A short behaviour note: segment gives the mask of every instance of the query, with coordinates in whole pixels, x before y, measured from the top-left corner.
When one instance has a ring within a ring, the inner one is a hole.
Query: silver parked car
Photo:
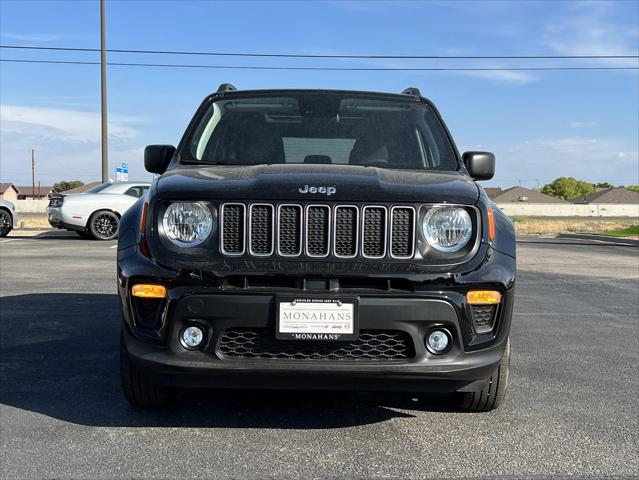
[[[148,191],[151,183],[139,182],[124,182],[122,183],[105,183],[101,184],[81,193],[65,195],[61,194],[52,196],[47,210],[49,223],[54,227],[74,231],[84,238],[94,238],[100,240],[109,240],[117,238],[120,220],[123,213]]]
[[[5,237],[14,227],[17,223],[18,218],[15,205],[11,202],[0,198],[0,237]]]

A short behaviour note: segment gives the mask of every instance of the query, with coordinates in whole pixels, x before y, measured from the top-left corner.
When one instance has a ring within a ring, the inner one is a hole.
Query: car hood
[[[251,200],[320,201],[395,202],[454,203],[470,205],[475,204],[479,195],[478,187],[473,180],[461,173],[387,169],[344,165],[296,165],[193,166],[181,167],[168,171],[158,179],[157,190],[160,198],[170,199]]]

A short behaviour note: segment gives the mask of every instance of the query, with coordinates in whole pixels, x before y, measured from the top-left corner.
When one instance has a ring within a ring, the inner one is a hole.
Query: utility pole
[[[35,195],[35,153],[33,148],[31,151],[31,156],[32,176],[32,196]]]
[[[101,39],[101,154],[101,175],[103,184],[108,181],[108,143],[107,120],[107,107],[106,64],[106,43],[105,20],[105,0],[100,0]]]

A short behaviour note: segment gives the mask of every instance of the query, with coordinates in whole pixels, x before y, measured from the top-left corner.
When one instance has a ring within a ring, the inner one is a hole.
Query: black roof
[[[224,83],[219,86],[217,91],[210,96],[233,96],[269,94],[300,94],[304,93],[329,94],[345,94],[359,96],[375,96],[407,100],[432,102],[423,97],[418,89],[414,87],[410,87],[406,89],[401,93],[394,93],[358,90],[336,89],[311,89],[293,88],[271,89],[257,89],[241,90],[228,83]]]

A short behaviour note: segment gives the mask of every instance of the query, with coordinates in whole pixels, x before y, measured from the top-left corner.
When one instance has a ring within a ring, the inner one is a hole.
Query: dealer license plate
[[[295,298],[297,299],[278,300],[276,335],[277,339],[317,341],[353,340],[358,337],[357,299]]]

